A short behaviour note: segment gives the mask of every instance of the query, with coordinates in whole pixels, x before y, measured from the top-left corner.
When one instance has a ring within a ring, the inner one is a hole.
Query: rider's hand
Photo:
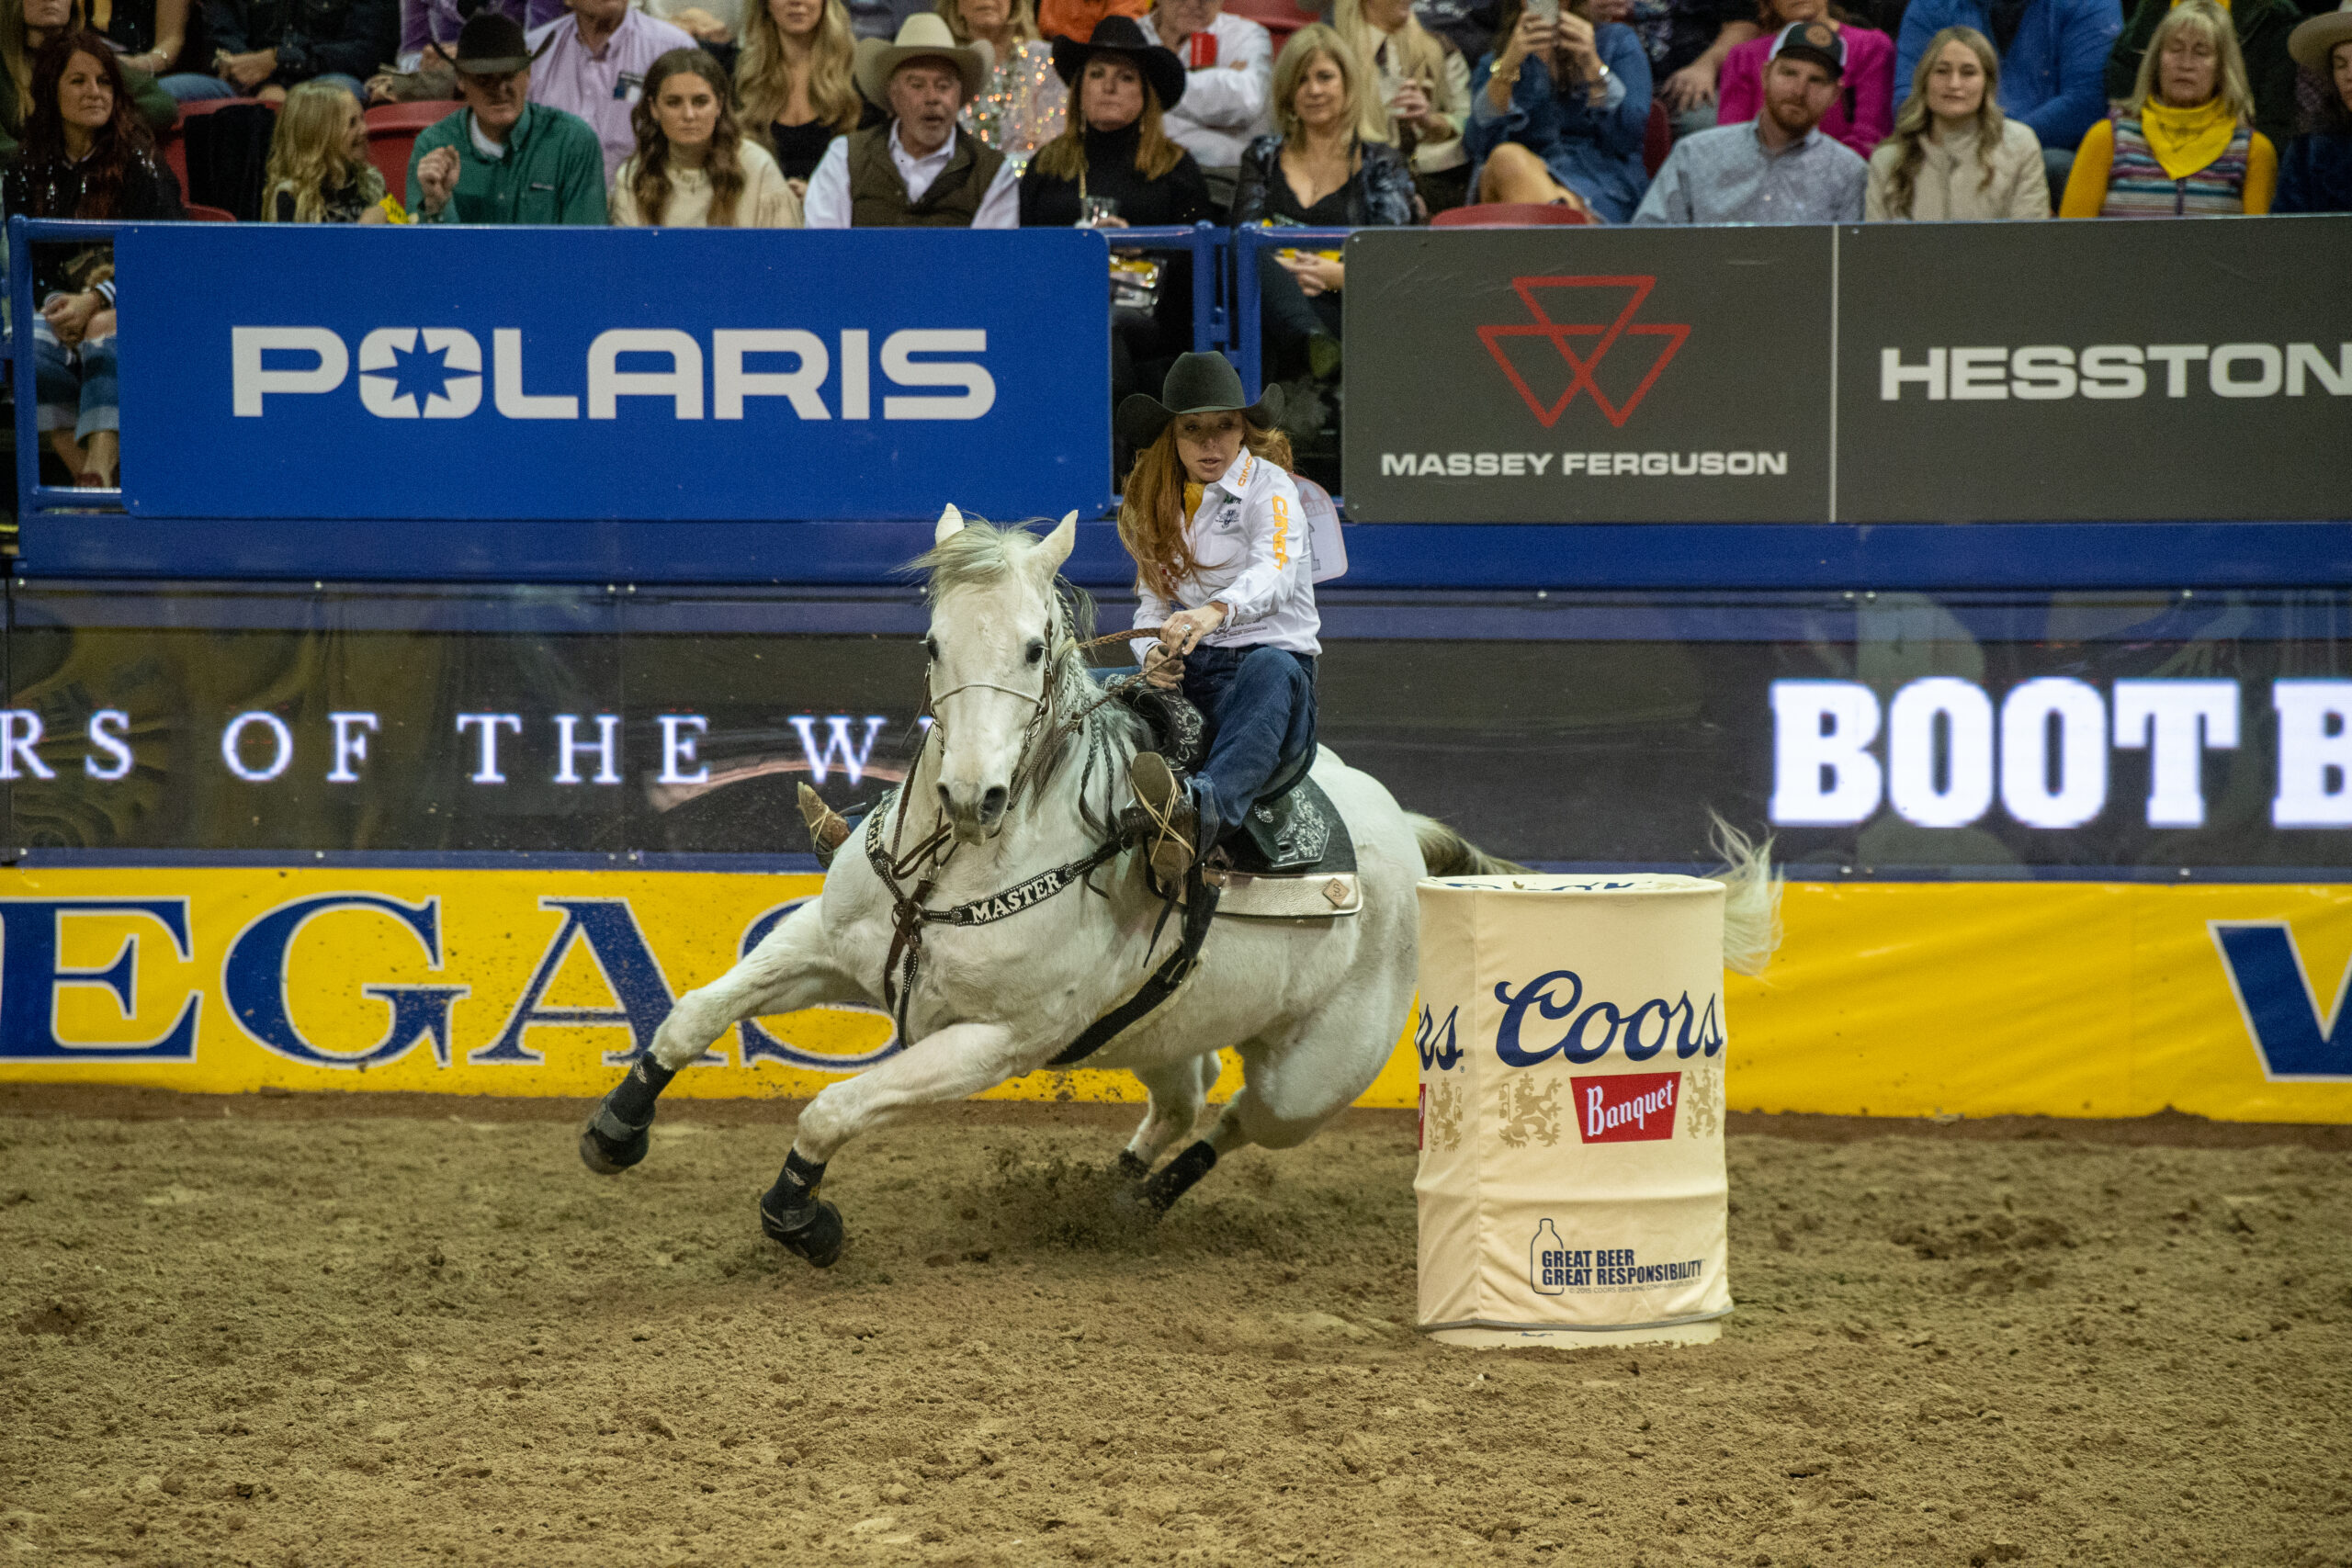
[[[1147,650],[1143,665],[1143,674],[1146,683],[1155,689],[1171,691],[1181,687],[1184,673],[1184,661],[1181,657],[1170,653],[1165,645],[1156,644]]]
[[[1160,644],[1178,656],[1189,653],[1208,635],[1221,626],[1227,617],[1226,606],[1214,602],[1199,608],[1180,611],[1166,617],[1159,629]]]

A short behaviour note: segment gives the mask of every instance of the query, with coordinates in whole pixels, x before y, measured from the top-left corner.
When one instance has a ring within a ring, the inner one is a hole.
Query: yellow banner
[[[0,1080],[115,1082],[220,1093],[265,1088],[599,1095],[678,996],[721,975],[775,918],[819,888],[818,877],[710,873],[288,868],[8,870],[0,875]],[[1907,1116],[1937,1113],[2136,1117],[2169,1107],[2227,1120],[2352,1122],[2352,1026],[2336,1027],[2352,948],[2352,886],[2211,887],[2044,883],[1797,885],[1787,890],[1787,942],[1765,981],[1730,980],[1726,1097],[1731,1108]],[[702,1097],[804,1096],[892,1048],[890,1021],[872,1010],[824,1009],[746,1024],[669,1092]],[[990,1092],[1003,1098],[1139,1100],[1141,1087],[1125,1072],[1036,1073]],[[1363,1105],[1412,1105],[1417,1066],[1410,1028]],[[1219,1098],[1238,1080],[1230,1056]]]

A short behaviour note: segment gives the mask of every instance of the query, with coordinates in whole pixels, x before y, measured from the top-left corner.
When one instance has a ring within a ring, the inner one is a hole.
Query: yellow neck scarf
[[[1204,485],[1195,482],[1188,482],[1183,486],[1182,498],[1184,518],[1189,521],[1198,511],[1204,492]]]
[[[2184,108],[2168,106],[2152,96],[2142,108],[2143,132],[2157,162],[2170,177],[2182,180],[2212,164],[2228,147],[2237,129],[2237,117],[2220,95],[2203,105]]]

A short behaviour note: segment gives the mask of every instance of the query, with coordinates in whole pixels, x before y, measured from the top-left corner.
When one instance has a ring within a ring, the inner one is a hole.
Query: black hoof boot
[[[844,1246],[845,1228],[837,1206],[818,1197],[825,1166],[805,1161],[796,1151],[790,1153],[775,1184],[763,1196],[759,1205],[762,1228],[765,1235],[818,1268],[827,1268],[838,1260]]]
[[[1191,1145],[1143,1184],[1140,1196],[1147,1210],[1155,1218],[1165,1214],[1173,1202],[1213,1168],[1218,1158],[1216,1149],[1204,1140]]]
[[[594,1173],[615,1176],[642,1161],[650,1147],[649,1129],[656,1112],[658,1097],[675,1075],[673,1070],[662,1067],[649,1055],[640,1055],[619,1085],[607,1095],[581,1134],[579,1148],[583,1164]]]

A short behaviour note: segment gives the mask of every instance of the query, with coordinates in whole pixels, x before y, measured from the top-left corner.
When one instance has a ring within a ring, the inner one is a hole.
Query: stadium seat
[[[1587,213],[1566,205],[1525,203],[1489,203],[1470,205],[1440,212],[1430,217],[1430,227],[1489,228],[1580,225],[1592,222]]]
[[[1647,173],[1654,177],[1671,151],[1673,139],[1671,120],[1662,102],[1653,98],[1645,128],[1643,153],[1643,160]]]
[[[364,118],[371,134],[387,130],[404,130],[414,132],[435,123],[464,106],[459,100],[430,100],[415,102],[379,105],[366,109]]]
[[[386,189],[393,197],[405,200],[407,169],[418,132],[463,107],[457,101],[425,101],[376,106],[368,110],[365,117],[369,134],[369,160],[385,179]]]
[[[1302,28],[1318,19],[1315,10],[1302,8],[1288,0],[1229,0],[1222,8],[1229,14],[1256,22],[1269,29],[1274,52],[1277,56],[1291,36]]]
[[[186,220],[195,221],[236,222],[234,214],[225,209],[216,207],[190,203],[185,205],[184,209]]]

